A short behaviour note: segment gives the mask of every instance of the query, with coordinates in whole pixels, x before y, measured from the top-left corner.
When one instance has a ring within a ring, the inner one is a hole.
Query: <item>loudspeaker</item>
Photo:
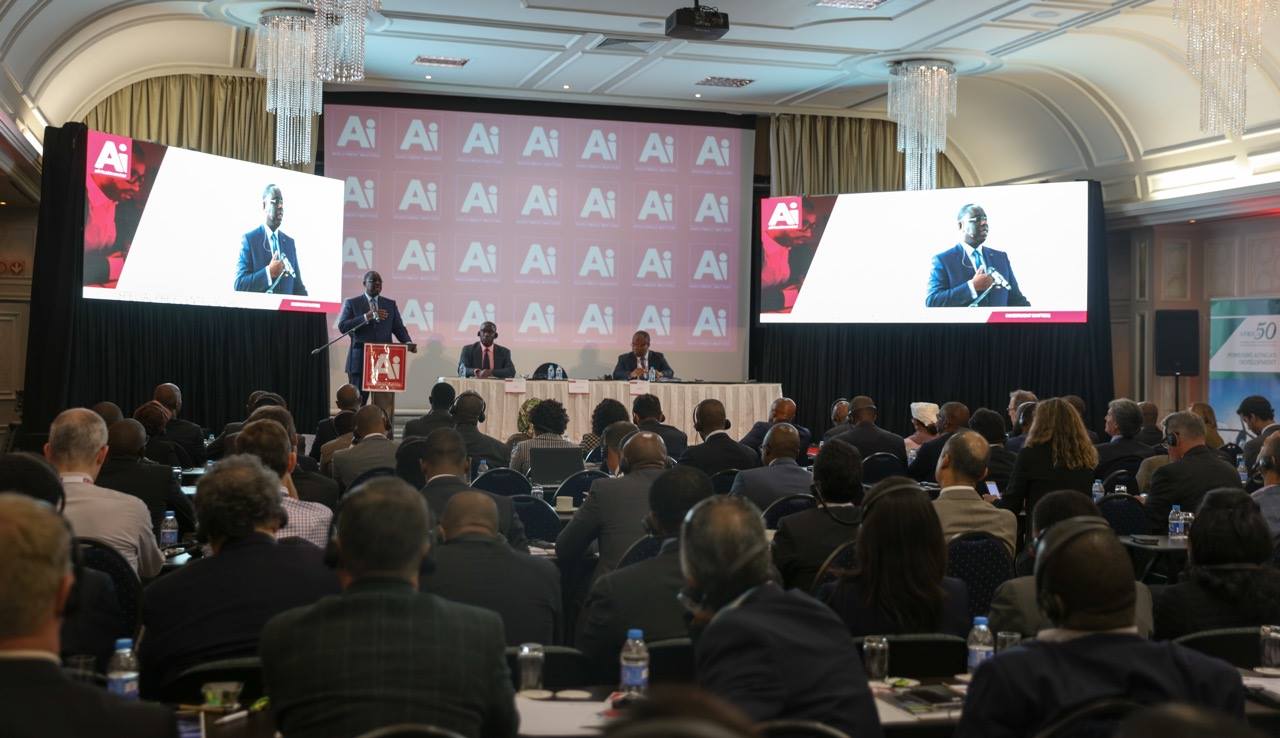
[[[1159,376],[1198,376],[1200,372],[1199,310],[1156,310],[1155,315],[1154,344],[1154,355],[1155,373]]]

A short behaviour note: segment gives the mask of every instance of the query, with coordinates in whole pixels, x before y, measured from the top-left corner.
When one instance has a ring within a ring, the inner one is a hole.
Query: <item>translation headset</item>
[[[355,490],[348,490],[338,501],[335,507],[330,521],[327,539],[323,552],[323,562],[326,567],[335,570],[341,568],[341,558],[338,543],[338,525],[345,504],[359,488]],[[435,571],[433,556],[437,542],[437,523],[436,518],[428,504],[427,511],[427,542],[429,546],[429,553],[423,560],[420,570],[423,574],[429,574]]]
[[[458,404],[461,399],[466,396],[472,396],[480,399],[480,410],[477,419],[477,423],[483,423],[486,419],[487,404],[482,396],[477,393],[468,391],[461,394],[456,397],[449,411],[451,416],[455,416],[457,413]]]
[[[1094,516],[1078,516],[1063,520],[1054,524],[1040,536],[1036,545],[1036,556],[1034,566],[1034,575],[1038,606],[1056,627],[1062,623],[1066,614],[1061,598],[1047,590],[1047,585],[1049,560],[1071,542],[1087,534],[1098,531],[1113,532],[1105,518]]]
[[[767,542],[757,542],[741,554],[727,567],[721,573],[722,586],[709,586],[703,581],[694,586],[687,583],[677,594],[677,600],[690,612],[712,609],[717,610],[727,604],[733,598],[725,599],[724,589],[739,594],[745,585],[740,580],[741,573],[752,561],[769,550]],[[693,519],[700,508],[710,504],[723,504],[721,496],[712,496],[697,503],[686,514],[681,526],[680,541],[686,540],[693,524]]]
[[[700,412],[706,400],[700,402],[695,406],[693,418],[695,429],[700,425]],[[724,424],[723,430],[728,430],[732,428],[732,424],[730,419],[726,416]]]
[[[819,508],[834,522],[843,526],[856,527],[860,525],[860,521],[847,521],[842,519],[829,509],[828,504],[822,495],[818,485],[815,482],[810,484],[810,491],[816,499]]]

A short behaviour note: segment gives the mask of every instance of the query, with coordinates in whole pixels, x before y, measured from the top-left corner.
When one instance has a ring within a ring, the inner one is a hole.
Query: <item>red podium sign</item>
[[[400,392],[406,389],[408,354],[407,345],[401,344],[367,343],[364,347],[363,370],[363,390],[370,392]]]

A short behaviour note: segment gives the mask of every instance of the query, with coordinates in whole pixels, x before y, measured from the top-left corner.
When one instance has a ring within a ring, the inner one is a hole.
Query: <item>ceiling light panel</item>
[[[751,79],[726,77],[721,76],[708,76],[694,84],[701,86],[737,88],[746,87],[755,81]]]
[[[416,57],[413,64],[423,66],[460,68],[466,65],[470,60],[469,58],[438,56],[421,55]]]

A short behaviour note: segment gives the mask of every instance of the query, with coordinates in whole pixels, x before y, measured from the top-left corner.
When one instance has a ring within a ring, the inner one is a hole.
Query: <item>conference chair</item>
[[[562,482],[554,494],[553,499],[564,496],[572,497],[576,508],[583,504],[587,492],[595,480],[609,478],[608,473],[598,470],[582,470],[571,475]]]
[[[766,529],[776,530],[778,522],[785,516],[816,507],[816,499],[813,495],[805,494],[792,494],[781,498],[771,503],[762,514]]]
[[[360,485],[372,479],[385,476],[396,476],[396,469],[389,467],[374,467],[363,472],[353,479],[343,492],[344,495],[348,492],[356,488]]]
[[[732,488],[734,482],[739,473],[739,469],[727,469],[714,473],[711,478],[713,489],[715,494],[728,494]]]
[[[762,738],[851,738],[848,734],[833,727],[817,721],[801,720],[773,720],[760,723],[756,726]]]
[[[694,684],[696,680],[695,658],[691,639],[685,637],[659,640],[647,644],[650,660],[650,684]]]
[[[532,484],[524,475],[508,467],[497,467],[489,470],[472,482],[472,487],[502,496],[530,495],[532,491]]]
[[[863,479],[865,483],[873,484],[891,476],[907,474],[907,467],[898,456],[887,452],[876,452],[866,457],[863,461]]]
[[[451,730],[428,724],[415,724],[403,723],[380,728],[361,734],[355,738],[408,738],[426,736],[433,736],[437,738],[465,738],[460,734]]]
[[[671,738],[676,735],[682,738],[743,738],[740,731],[703,718],[693,717],[672,717],[668,718],[641,719],[624,725],[622,720],[610,726],[609,735],[613,738]]]
[[[185,670],[171,681],[159,687],[156,695],[148,697],[160,702],[175,704],[203,704],[203,684],[215,682],[241,682],[243,686],[239,699],[242,705],[251,705],[265,694],[261,659],[254,656],[218,660],[196,665]]]
[[[568,371],[562,366],[554,362],[545,362],[537,367],[530,376],[530,379],[537,380],[546,380],[556,378],[556,374],[557,370],[563,373],[564,378],[568,379]]]
[[[1135,477],[1144,457],[1137,455],[1126,455],[1111,460],[1104,464],[1099,466],[1095,472],[1095,478],[1106,480],[1112,475],[1121,470],[1128,472],[1131,477]],[[1136,490],[1136,487],[1131,487],[1130,490]]]
[[[1013,559],[1005,543],[989,533],[973,531],[961,535],[951,540],[948,546],[947,576],[955,577],[964,581],[968,589],[970,618],[981,615],[986,616],[989,612],[992,598],[999,585],[1015,576]]]
[[[1176,638],[1174,642],[1228,662],[1237,668],[1246,669],[1253,669],[1260,666],[1261,632],[1259,626],[1207,630],[1189,634]]]
[[[554,542],[558,536],[562,527],[561,521],[555,509],[546,502],[530,495],[521,494],[510,496],[516,513],[524,527],[527,538],[532,541]]]
[[[655,536],[646,535],[633,543],[624,554],[617,565],[618,569],[656,557],[661,549],[663,540]]]
[[[1143,708],[1141,704],[1122,697],[1108,696],[1067,708],[1054,717],[1048,725],[1035,734],[1035,738],[1062,738],[1082,736],[1107,736],[1112,734],[1120,722],[1130,714]]]
[[[582,688],[597,683],[593,678],[595,670],[591,661],[578,649],[565,646],[543,645],[544,659],[542,674],[543,688],[554,691],[563,689]],[[519,647],[510,646],[505,649],[505,653],[514,688],[519,690],[520,670],[518,661]]]
[[[604,461],[604,445],[597,445],[586,453],[583,460],[585,464],[594,464],[603,465]]]
[[[823,585],[836,582],[844,573],[852,569],[856,561],[856,540],[850,540],[837,547],[827,558],[820,567],[811,585],[810,592],[816,596]]]
[[[1227,443],[1218,449],[1219,453],[1234,467],[1237,465],[1239,456],[1243,454],[1242,448],[1238,445],[1234,443]]]
[[[92,538],[76,537],[73,543],[79,548],[82,563],[85,567],[104,572],[111,578],[123,618],[122,623],[130,637],[136,637],[140,624],[142,604],[142,587],[140,579],[134,569],[120,553],[104,542]]]
[[[1118,535],[1137,535],[1146,534],[1150,529],[1150,522],[1147,517],[1144,505],[1136,498],[1130,494],[1107,494],[1097,504],[1099,511]]]
[[[1117,485],[1123,485],[1129,495],[1136,495],[1138,491],[1138,485],[1136,477],[1136,471],[1131,471],[1126,468],[1117,469],[1106,475],[1098,477],[1103,480],[1104,493],[1108,495],[1115,493]]]
[[[889,671],[892,676],[919,679],[949,678],[967,670],[967,640],[953,635],[937,633],[885,635],[889,648]],[[864,638],[856,636],[853,640],[860,654]]]

